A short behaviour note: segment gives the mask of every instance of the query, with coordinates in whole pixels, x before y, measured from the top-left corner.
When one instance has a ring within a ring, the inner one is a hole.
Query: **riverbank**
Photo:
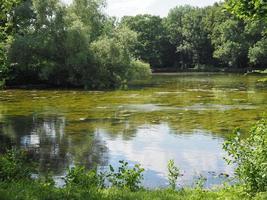
[[[168,189],[148,190],[143,190],[136,192],[130,192],[129,190],[112,188],[108,189],[86,188],[79,186],[75,186],[63,188],[57,188],[47,183],[35,181],[17,181],[19,182],[5,183],[0,183],[0,200],[49,200],[47,199],[56,200],[117,200],[121,199],[122,200],[214,200],[218,199],[223,200],[263,200],[267,198],[267,193],[259,194],[255,197],[251,197],[244,192],[243,193],[242,187],[227,187],[219,189],[209,190],[204,190],[199,188],[193,189],[185,189],[178,191]]]
[[[182,73],[199,72],[214,73],[218,72],[231,73],[245,73],[250,72],[253,70],[250,68],[227,68],[221,67],[205,66],[201,66],[203,67],[193,68],[188,68],[184,69],[176,68],[153,68],[153,73]],[[256,71],[260,71],[262,70],[258,70]]]
[[[158,69],[154,70],[151,76],[173,76],[182,75],[186,76],[195,75],[219,75],[228,74],[249,76],[250,75],[258,75],[259,77],[266,76],[266,69],[265,71],[255,70],[250,72],[249,73],[247,69],[240,69],[226,70],[221,68],[217,68],[218,70],[203,71],[199,70],[189,69],[183,71],[166,69],[166,71],[164,67],[164,69]],[[63,90],[84,90],[86,89],[82,86],[68,85],[63,86],[43,83],[29,84],[18,85],[10,84],[8,82],[5,84],[0,85],[0,89],[9,90],[21,89],[24,90],[56,90],[54,89]],[[149,81],[149,79],[147,80],[142,80],[132,81],[128,82],[128,86],[127,85],[124,87],[121,88],[123,89],[128,89],[128,87],[133,85],[137,82],[137,83],[147,81]],[[114,91],[111,89],[101,89],[101,91]],[[94,91],[96,90],[91,90]]]

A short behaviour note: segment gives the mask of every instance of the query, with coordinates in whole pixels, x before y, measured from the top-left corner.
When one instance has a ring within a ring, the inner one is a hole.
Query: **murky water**
[[[144,185],[148,187],[166,187],[167,161],[174,158],[176,164],[180,167],[183,175],[179,181],[179,185],[191,185],[201,174],[207,178],[206,187],[222,183],[225,179],[224,174],[233,175],[233,167],[227,166],[223,159],[224,153],[221,147],[226,137],[230,136],[233,128],[240,127],[244,132],[267,111],[267,89],[256,85],[258,76],[248,76],[229,74],[178,74],[174,75],[156,75],[149,81],[132,84],[127,91],[92,92],[84,91],[38,91],[16,90],[0,91],[0,137],[1,149],[13,144],[29,150],[39,163],[40,172],[52,171],[59,182],[68,167],[77,164],[83,164],[89,168],[97,166],[103,171],[110,164],[117,166],[119,160],[127,160],[132,164],[139,163],[146,169]]]

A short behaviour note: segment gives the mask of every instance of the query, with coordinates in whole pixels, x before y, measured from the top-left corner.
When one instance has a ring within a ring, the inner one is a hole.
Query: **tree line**
[[[138,43],[136,44],[135,51],[136,56],[149,63],[155,68],[165,68],[163,67],[174,68],[181,71],[190,68],[199,68],[208,69],[216,67],[232,69],[262,68],[266,68],[267,60],[267,33],[266,29],[267,21],[263,16],[257,18],[241,19],[227,11],[225,3],[215,3],[214,5],[203,8],[188,6],[179,6],[171,9],[167,17],[161,18],[157,16],[147,15],[139,15],[132,17],[127,16],[122,18],[122,24],[126,24],[126,26],[138,33]]]
[[[201,8],[189,6],[179,6],[171,9],[167,17],[162,18],[158,16],[148,15],[126,16],[119,20],[113,17],[107,16],[103,11],[105,0],[75,0],[69,5],[65,5],[59,0],[2,0],[0,19],[0,81],[8,85],[47,84],[58,86],[74,86],[92,89],[118,88],[126,85],[129,81],[147,77],[150,73],[150,69],[157,70],[157,69],[177,71],[185,71],[190,69],[201,70],[230,69],[266,68],[267,60],[267,34],[266,27],[267,21],[264,12],[255,12],[261,17],[253,18],[239,18],[229,12],[224,3],[216,3],[212,6]],[[230,1],[233,6],[235,1]],[[241,12],[240,16],[245,16]]]
[[[57,0],[4,0],[1,10],[1,53],[1,78],[5,80],[7,85],[36,84],[50,84],[56,86],[72,86],[82,87],[90,89],[97,89],[116,88],[125,86],[129,80],[145,77],[150,74],[150,65],[134,57],[131,50],[132,46],[137,42],[137,33],[124,26],[116,26],[114,19],[103,14],[104,1],[91,0],[74,0],[72,4],[68,6]]]

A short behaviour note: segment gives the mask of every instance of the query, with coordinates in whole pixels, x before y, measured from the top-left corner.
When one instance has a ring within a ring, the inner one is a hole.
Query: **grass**
[[[267,199],[267,193],[258,194],[256,197],[251,197],[244,192],[243,193],[242,187],[235,186],[231,187],[225,187],[221,189],[209,190],[205,190],[197,188],[195,189],[185,189],[177,191],[172,190],[168,189],[152,190],[141,190],[136,192],[132,192],[128,190],[124,189],[118,189],[114,188],[104,189],[95,188],[72,187],[57,188],[51,185],[38,182],[39,181],[28,181],[4,182],[0,182],[0,200],[69,200],[121,200],[183,200],[212,200],[216,199],[221,200],[247,200],[251,199],[258,200],[262,200]]]

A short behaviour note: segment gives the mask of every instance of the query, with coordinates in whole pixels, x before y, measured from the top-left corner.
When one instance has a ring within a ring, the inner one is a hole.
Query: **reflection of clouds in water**
[[[65,129],[65,118],[63,117],[58,117],[54,119],[53,118],[49,119],[45,119],[38,122],[39,119],[35,119],[35,117],[33,117],[34,125],[35,125],[31,132],[29,136],[36,135],[42,136],[42,137],[46,136],[50,140],[55,141],[57,137],[61,139],[63,138]]]
[[[26,117],[16,118],[16,126],[13,126],[16,133],[21,133],[16,135],[21,147],[27,149],[31,154],[33,159],[39,162],[39,170],[42,172],[48,169],[55,171],[57,173],[67,166],[69,159],[67,153],[67,148],[65,145],[66,136],[64,135],[65,123],[65,117],[49,116],[40,117],[38,116],[32,116],[30,117]]]
[[[184,174],[182,181],[189,184],[195,174],[206,174],[211,171],[217,174],[222,173],[232,174],[232,168],[226,165],[223,159],[224,153],[221,147],[224,140],[217,138],[200,130],[197,130],[190,134],[174,134],[167,124],[142,126],[137,131],[136,137],[130,141],[126,141],[120,136],[116,138],[110,138],[103,129],[98,131],[102,134],[102,138],[105,142],[109,150],[110,164],[115,165],[121,159],[127,160],[133,162],[139,163],[147,170],[156,174],[158,178],[153,177],[153,179],[161,179],[167,177],[167,164],[169,159],[174,159],[176,163],[181,169]],[[151,174],[145,174],[145,178],[151,178]]]
[[[43,129],[46,135],[50,136],[52,138],[56,138],[56,133],[55,124],[50,122],[44,122],[43,125]]]
[[[57,117],[56,119],[52,120],[45,120],[39,125],[33,129],[32,134],[43,134],[50,138],[51,139],[56,139],[58,136],[60,139],[64,136],[65,126],[65,118],[63,117]]]
[[[21,139],[21,144],[24,148],[31,147],[39,147],[40,143],[40,136],[38,135],[25,135],[27,136],[23,136]]]

